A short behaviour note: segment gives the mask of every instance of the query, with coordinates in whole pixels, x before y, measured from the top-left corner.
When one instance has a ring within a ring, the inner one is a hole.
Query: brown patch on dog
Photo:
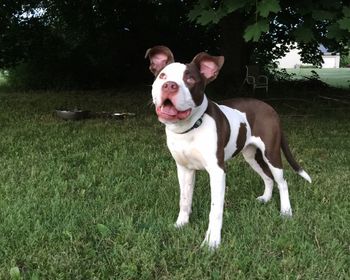
[[[236,156],[244,147],[246,141],[247,131],[246,124],[244,123],[240,123],[240,126],[236,142],[236,150],[233,154],[232,157]]]
[[[273,176],[270,169],[265,161],[264,161],[262,153],[260,149],[258,149],[256,150],[255,159],[265,174],[272,179],[273,179]]]
[[[199,71],[197,67],[194,63],[192,63],[185,65],[187,66],[185,71],[184,72],[183,76],[183,80],[185,84],[190,91],[193,100],[196,106],[198,106],[203,103],[204,94],[205,82],[201,76]]]
[[[273,166],[278,168],[282,168],[281,151],[280,152],[281,144],[281,129],[280,120],[275,110],[269,105],[261,101],[255,99],[245,98],[238,98],[224,101],[222,104],[238,110],[246,114],[247,119],[250,126],[252,135],[260,138],[264,142],[265,146],[265,156]]]
[[[214,119],[216,124],[218,138],[217,139],[217,158],[219,167],[223,169],[226,173],[225,167],[224,154],[224,149],[228,142],[230,137],[230,126],[228,121],[226,117],[216,104],[211,101],[209,101],[208,106],[206,113]]]

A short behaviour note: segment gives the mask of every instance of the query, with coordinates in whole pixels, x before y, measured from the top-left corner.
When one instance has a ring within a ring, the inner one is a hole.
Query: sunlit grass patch
[[[288,69],[287,72],[296,74],[297,79],[298,78],[311,77],[312,75],[311,71],[315,71],[319,76],[320,80],[334,87],[343,88],[349,88],[350,86],[350,68],[332,68],[328,69],[310,68],[299,68],[297,69]]]

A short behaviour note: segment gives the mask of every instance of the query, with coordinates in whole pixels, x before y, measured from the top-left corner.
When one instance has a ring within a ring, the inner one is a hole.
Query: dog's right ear
[[[162,69],[167,65],[173,62],[174,62],[174,58],[173,54],[169,48],[165,46],[155,46],[151,48],[150,48],[146,51],[145,58],[149,57],[150,63],[149,70],[153,73],[156,77]]]

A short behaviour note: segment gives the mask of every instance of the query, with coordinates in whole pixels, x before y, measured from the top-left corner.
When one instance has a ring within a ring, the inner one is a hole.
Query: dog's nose
[[[162,89],[164,92],[175,93],[178,91],[179,87],[177,83],[175,82],[169,81],[165,83],[164,83],[162,87]]]

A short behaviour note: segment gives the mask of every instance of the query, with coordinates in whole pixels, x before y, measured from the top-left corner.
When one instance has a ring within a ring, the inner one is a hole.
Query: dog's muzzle
[[[181,110],[176,107],[176,96],[179,92],[179,85],[175,82],[171,81],[167,81],[162,85],[161,90],[162,94],[161,95],[161,100],[160,104],[156,104],[156,112],[160,121],[176,122],[180,120],[186,119],[191,113],[192,109],[190,108],[186,110]]]

